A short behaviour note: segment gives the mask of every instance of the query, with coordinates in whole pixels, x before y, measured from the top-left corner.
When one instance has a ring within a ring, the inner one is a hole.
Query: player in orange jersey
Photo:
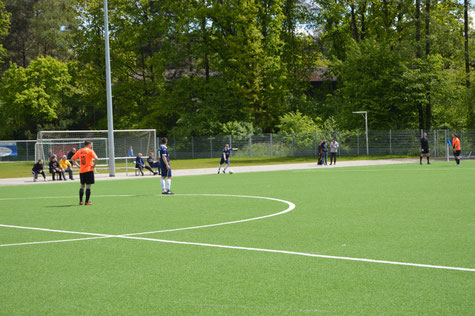
[[[461,145],[460,140],[455,132],[453,132],[452,135],[453,139],[452,140],[452,144],[454,156],[455,160],[457,165],[460,165],[460,157],[459,159],[461,152]]]
[[[91,185],[95,183],[94,174],[95,161],[98,157],[92,148],[92,142],[86,140],[84,144],[85,147],[79,150],[74,154],[72,158],[76,166],[80,168],[80,177],[81,187],[79,191],[80,205],[83,205],[84,186],[86,188],[86,194],[85,205],[93,205],[89,201],[91,193]],[[77,161],[79,159],[80,163],[79,165]]]

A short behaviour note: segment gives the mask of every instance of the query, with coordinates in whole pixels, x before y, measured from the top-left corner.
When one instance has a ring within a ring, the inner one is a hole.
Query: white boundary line
[[[407,266],[440,269],[462,271],[475,272],[475,269],[471,268],[455,267],[435,265],[412,263],[372,259],[324,255],[300,252],[270,249],[256,248],[236,246],[213,244],[192,242],[168,240],[132,236],[139,234],[146,234],[144,233],[138,233],[118,235],[101,234],[97,233],[80,232],[42,228],[0,224],[0,227],[4,227],[22,229],[43,231],[94,236],[97,237],[62,240],[58,240],[37,242],[26,243],[8,244],[0,245],[4,247],[9,246],[41,244],[60,242],[75,241],[96,239],[105,238],[115,238],[140,240],[164,243],[210,247],[252,251],[285,254],[320,258],[340,260],[365,262]],[[192,229],[206,227],[216,226],[259,219],[283,214],[289,212],[295,208],[294,204],[287,201],[271,198],[251,196],[236,196],[243,197],[267,199],[283,202],[289,205],[289,208],[281,212],[269,215],[258,217],[251,219],[230,222],[176,229],[177,230]],[[209,194],[206,196],[233,196],[231,195],[219,195]],[[147,234],[155,233],[154,231]],[[156,231],[159,232],[166,232],[164,231]]]
[[[239,195],[213,194],[180,194],[177,196],[201,196],[224,197],[229,197],[250,198],[270,200],[280,202],[288,205],[288,208],[280,212],[262,216],[240,220],[231,221],[227,222],[212,224],[197,226],[188,227],[172,229],[162,230],[147,232],[133,233],[123,235],[125,236],[129,236],[150,234],[159,233],[178,231],[196,229],[211,227],[226,225],[251,221],[263,219],[280,215],[290,212],[295,209],[295,204],[291,202],[284,200],[274,198],[266,197]]]
[[[419,267],[439,269],[463,271],[475,272],[475,269],[469,268],[457,267],[423,264],[401,262],[381,260],[374,259],[360,258],[337,256],[324,255],[300,252],[280,250],[234,246],[203,243],[177,241],[130,236],[123,235],[117,237],[121,238],[143,240],[165,243],[211,247],[243,250],[273,253],[285,254],[321,258],[363,262],[376,263],[381,263],[386,264]]]
[[[84,238],[71,239],[57,240],[44,241],[34,242],[15,243],[11,244],[0,244],[0,247],[4,247],[19,246],[26,245],[45,244],[53,243],[68,242],[76,241],[89,240],[97,239],[112,238],[110,237],[88,237]]]

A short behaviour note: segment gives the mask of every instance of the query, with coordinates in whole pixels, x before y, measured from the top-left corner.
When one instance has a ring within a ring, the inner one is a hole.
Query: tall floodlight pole
[[[358,114],[362,114],[365,120],[365,125],[366,143],[366,150],[368,157],[369,155],[369,150],[368,133],[368,124],[367,115],[367,111],[356,111],[351,113]]]
[[[111,77],[110,62],[109,34],[108,19],[108,5],[107,0],[104,0],[104,15],[105,37],[105,48],[106,70],[106,83],[107,105],[108,134],[109,169],[109,173],[110,177],[115,177],[115,155],[114,148],[115,150],[114,141],[113,113],[112,104]]]

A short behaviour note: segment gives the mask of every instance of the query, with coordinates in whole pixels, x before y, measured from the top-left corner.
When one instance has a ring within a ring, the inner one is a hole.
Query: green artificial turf
[[[244,166],[265,165],[280,164],[303,163],[307,163],[316,162],[316,158],[312,157],[244,157],[240,158],[232,158],[231,160],[232,166]],[[33,161],[29,162],[22,161],[20,162],[6,162],[0,163],[0,179],[5,178],[14,178],[29,177],[34,163]],[[177,170],[182,169],[216,168],[219,163],[219,158],[204,158],[202,159],[173,159],[172,161],[173,169]],[[338,161],[383,159],[400,158],[410,158],[407,156],[386,155],[382,156],[344,156],[338,157]],[[108,173],[108,167],[101,166],[101,168],[97,168],[96,172],[103,173]],[[125,162],[116,162],[116,168],[125,168]],[[135,163],[130,161],[129,160],[128,167],[134,169]],[[48,162],[46,162],[44,166],[44,170],[48,171]],[[117,172],[125,172],[125,169],[118,169]]]
[[[175,196],[160,195],[160,180],[156,178],[98,181],[93,187],[92,206],[77,206],[78,185],[74,183],[44,183],[0,188],[0,224],[115,235],[162,230],[219,223],[272,214],[285,210],[289,205],[278,201],[240,197],[189,195],[184,194],[219,194],[270,197],[295,203],[295,209],[282,215],[241,223],[196,229],[146,234],[137,236],[161,241],[108,238],[68,242],[0,247],[0,310],[2,314],[173,314],[266,315],[322,313],[334,315],[347,314],[375,315],[386,314],[473,315],[475,296],[475,272],[310,257],[288,254],[162,242],[164,240],[265,249],[475,269],[475,162],[464,162],[457,168],[451,163],[435,162],[431,165],[408,164],[365,167],[323,168],[290,171],[177,177],[173,179],[172,186]],[[93,237],[86,235],[0,227],[0,244],[22,243]]]

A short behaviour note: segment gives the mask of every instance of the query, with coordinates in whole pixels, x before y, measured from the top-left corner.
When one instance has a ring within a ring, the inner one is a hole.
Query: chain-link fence
[[[370,156],[397,155],[418,156],[420,152],[420,142],[423,132],[419,130],[370,130],[368,134],[368,144],[366,144],[366,135],[364,131],[320,131],[308,134],[272,134],[241,136],[231,136],[169,137],[168,149],[172,158],[177,159],[210,158],[219,158],[226,143],[232,147],[240,150],[233,152],[233,157],[281,157],[286,156],[305,157],[317,155],[320,141],[325,137],[329,143],[334,138],[339,144],[338,155],[345,156],[354,156],[367,155],[367,149]],[[33,161],[35,157],[35,146],[36,140],[30,141],[0,141],[0,161]],[[445,158],[453,152],[447,145],[447,139],[452,139],[450,130],[435,130],[427,132],[432,157]],[[461,141],[463,157],[468,157],[473,150],[475,153],[475,130],[456,131]],[[116,157],[124,156],[130,142],[128,142],[122,151],[116,151]],[[15,155],[8,155],[7,147],[16,149]],[[157,145],[161,142],[157,138]],[[144,155],[148,154],[145,150]]]
[[[362,131],[320,131],[308,134],[272,134],[241,136],[230,136],[169,137],[168,149],[172,158],[179,159],[206,158],[215,158],[220,156],[225,144],[240,150],[233,153],[233,157],[272,157],[293,156],[297,157],[314,156],[318,155],[318,147],[322,139],[326,138],[329,143],[334,138],[339,144],[338,155],[347,156],[355,156],[366,155],[375,156],[392,155],[419,156],[421,149],[420,143],[423,132],[419,130],[369,130],[368,135],[368,143],[366,143],[366,133]],[[444,158],[451,153],[451,148],[447,148],[447,139],[452,139],[450,130],[434,130],[427,132],[432,157]],[[471,151],[475,151],[475,130],[466,130],[457,132],[462,144],[462,152],[465,157],[469,156]]]

